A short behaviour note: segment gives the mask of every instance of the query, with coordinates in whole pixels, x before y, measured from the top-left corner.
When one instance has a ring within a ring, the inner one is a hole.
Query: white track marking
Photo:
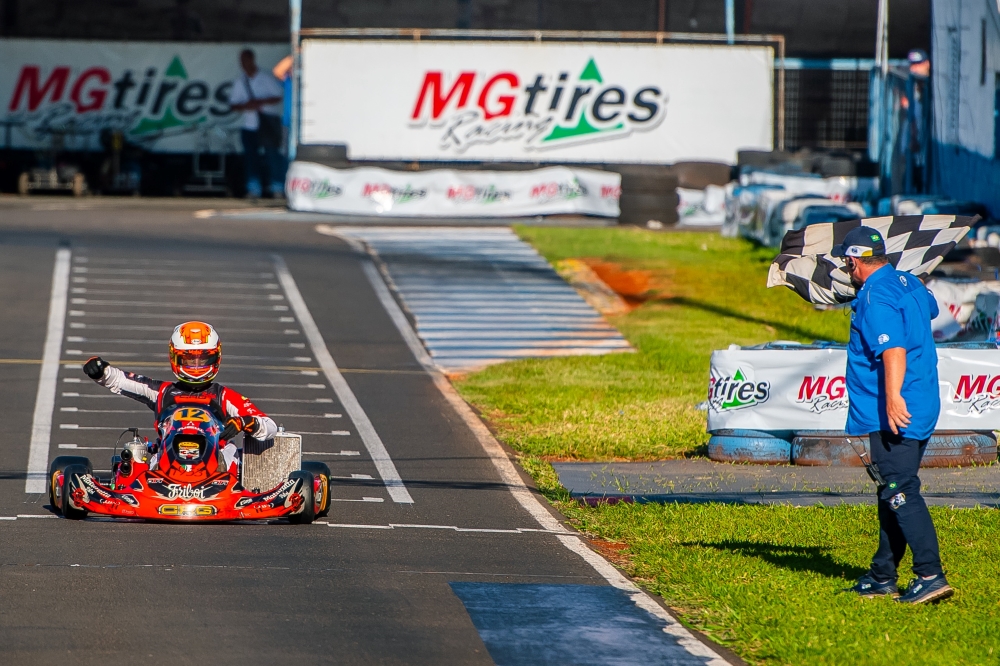
[[[301,399],[277,398],[255,398],[255,402],[267,402],[265,401],[274,402],[297,403],[331,403],[334,401],[329,398]]]
[[[166,308],[181,308],[187,310],[191,308],[191,303],[158,303],[154,301],[97,300],[85,298],[72,298],[70,302],[74,305],[109,306],[149,307]],[[220,309],[250,311],[277,311],[284,312],[288,310],[288,306],[278,305],[257,306],[240,304],[229,305],[213,303],[211,307],[214,311]]]
[[[465,528],[456,526],[444,525],[410,524],[391,524],[385,525],[359,524],[318,523],[333,528],[364,529],[393,530],[398,529],[417,529],[440,530],[468,533],[513,534],[538,533],[551,533],[547,530],[534,528],[516,528],[510,529],[488,528]]]
[[[45,493],[46,481],[52,422],[59,368],[60,355],[65,326],[71,258],[71,251],[65,247],[56,251],[53,273],[47,329],[37,391],[30,444],[25,493]]]
[[[93,269],[85,267],[73,267],[73,274],[86,274],[90,276],[97,274],[118,275],[138,275],[175,277],[177,273],[175,270],[135,269]],[[259,273],[237,272],[220,272],[213,275],[220,276],[246,278],[274,278],[273,274],[264,272]]]
[[[159,318],[174,321],[182,316],[193,317],[197,316],[203,319],[210,319],[214,321],[234,321],[245,323],[247,318],[243,316],[220,316],[206,310],[200,314],[189,310],[183,314],[155,312],[151,313],[123,312],[101,312],[96,315],[103,319],[111,318],[146,319],[154,319]],[[69,315],[73,317],[87,317],[87,312],[82,310],[70,310]],[[291,317],[281,317],[276,320],[280,323],[292,323],[296,320]],[[263,321],[276,321],[272,319]]]
[[[294,430],[295,434],[317,436],[347,436],[351,435],[351,431],[341,430],[337,430],[335,431],[317,432],[295,431]]]
[[[380,301],[416,358],[431,376],[438,389],[472,431],[494,464],[502,479],[521,506],[539,522],[545,532],[555,533],[562,544],[590,564],[609,584],[628,593],[635,604],[666,623],[664,631],[674,637],[683,648],[692,655],[707,658],[707,666],[727,666],[728,662],[700,641],[650,596],[644,592],[601,556],[580,541],[581,534],[567,530],[530,491],[499,443],[469,406],[434,364],[386,285],[385,281],[373,262],[365,261],[362,266]]]
[[[238,387],[270,388],[286,388],[309,389],[321,390],[326,388],[326,385],[322,384],[308,384],[304,385],[296,384],[281,384],[259,383],[240,383]]]
[[[302,455],[315,456],[360,456],[360,451],[355,451],[343,450],[339,452],[302,452]]]
[[[115,447],[102,447],[98,446],[96,447],[80,446],[76,444],[59,444],[58,448],[62,449],[83,450],[114,450]]]
[[[275,270],[279,281],[309,343],[317,362],[357,430],[384,483],[391,498],[398,503],[414,503],[404,484],[383,443],[350,387],[337,367],[307,306],[283,259],[278,255],[274,255]]]
[[[343,502],[374,502],[379,503],[384,502],[384,498],[368,497],[364,497],[360,499],[331,498],[330,501]]]
[[[342,414],[328,413],[320,415],[312,414],[297,414],[275,413],[270,413],[267,415],[271,417],[294,418],[315,418],[332,419],[341,418]]]

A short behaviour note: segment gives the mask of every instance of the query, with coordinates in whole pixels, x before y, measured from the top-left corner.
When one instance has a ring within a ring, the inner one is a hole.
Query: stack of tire
[[[678,220],[677,211],[678,201],[677,192],[678,180],[670,167],[657,165],[621,165],[614,168],[621,176],[621,195],[619,200],[620,212],[619,223],[646,227],[648,222],[655,221],[665,225],[675,224]]]
[[[937,431],[930,437],[920,467],[955,467],[996,463],[998,458],[997,438],[992,431]],[[847,437],[844,431],[799,431],[793,439],[791,449],[792,464],[814,466],[863,466],[853,445],[859,451],[863,448],[869,452],[870,445],[867,437]]]
[[[748,429],[721,429],[712,432],[708,445],[708,457],[712,460],[722,462],[734,462],[764,464],[787,464],[791,463],[792,435],[791,431],[760,431]]]
[[[713,430],[708,445],[708,457],[713,461],[764,464],[791,464],[809,466],[863,466],[857,451],[870,451],[868,437],[847,437],[845,431],[762,431],[746,429]],[[920,467],[955,467],[990,464],[998,461],[997,435],[990,431],[938,431],[931,436]]]

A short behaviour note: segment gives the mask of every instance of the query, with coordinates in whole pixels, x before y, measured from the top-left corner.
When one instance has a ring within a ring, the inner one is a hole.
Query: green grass
[[[688,625],[702,631],[754,664],[897,664],[997,664],[1000,659],[1000,585],[996,574],[999,555],[1000,514],[994,509],[960,510],[931,507],[949,580],[958,591],[952,599],[934,606],[907,607],[886,598],[865,600],[840,592],[865,571],[878,538],[875,507],[808,508],[716,505],[619,505],[590,508],[562,501],[558,506],[584,531],[612,542],[628,544],[625,567],[644,587],[661,596]],[[909,580],[909,556],[903,563],[900,585]]]
[[[773,251],[756,248],[747,242],[706,233],[658,233],[626,228],[597,229],[517,228],[550,261],[568,258],[597,258],[619,264],[626,269],[651,271],[656,289],[651,299],[630,313],[611,320],[636,349],[638,353],[513,362],[495,366],[455,383],[465,398],[479,408],[511,446],[528,455],[550,458],[601,460],[646,460],[679,457],[701,452],[707,440],[705,414],[694,407],[706,397],[710,351],[734,344],[747,345],[777,339],[808,341],[819,339],[846,340],[849,322],[843,311],[818,312],[786,288],[768,290],[764,286]]]
[[[698,453],[706,440],[704,414],[693,408],[705,395],[710,352],[733,343],[744,345],[776,339],[846,339],[849,323],[843,312],[817,312],[787,289],[766,290],[764,284],[772,254],[743,242],[699,233],[654,233],[631,229],[522,229],[517,230],[550,260],[591,257],[654,273],[657,294],[638,309],[612,321],[638,350],[633,354],[513,362],[490,368],[456,383],[463,395],[492,422],[500,437],[518,451],[521,465],[532,475],[541,491],[582,530],[598,538],[627,546],[613,559],[646,588],[664,598],[683,620],[754,664],[997,664],[1000,660],[1000,538],[1000,512],[932,508],[947,574],[959,592],[954,599],[932,607],[904,607],[888,599],[864,600],[840,592],[865,571],[878,538],[875,507],[799,508],[772,506],[619,504],[590,507],[571,502],[548,459],[657,459]],[[908,557],[900,568],[907,582]]]

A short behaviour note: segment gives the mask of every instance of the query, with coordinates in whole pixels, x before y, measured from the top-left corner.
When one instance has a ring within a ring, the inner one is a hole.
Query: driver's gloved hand
[[[235,436],[241,432],[250,433],[254,432],[258,427],[257,418],[250,416],[236,417],[231,418],[227,421],[224,429],[219,438],[226,441],[231,441]]]
[[[109,364],[100,357],[95,356],[90,358],[83,366],[83,370],[87,376],[94,380],[98,380],[103,376],[105,369]]]

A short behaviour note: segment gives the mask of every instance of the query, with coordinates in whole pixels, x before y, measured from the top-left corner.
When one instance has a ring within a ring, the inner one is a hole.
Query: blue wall
[[[947,195],[956,200],[977,201],[987,206],[995,219],[1000,219],[1000,161],[985,157],[962,147],[934,142],[932,160],[934,175],[933,191]]]

